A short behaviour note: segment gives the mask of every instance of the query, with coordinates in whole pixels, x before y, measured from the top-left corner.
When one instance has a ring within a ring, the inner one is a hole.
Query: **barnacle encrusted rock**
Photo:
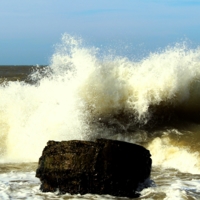
[[[143,147],[138,145],[120,141],[103,139],[98,139],[95,141],[80,141],[76,140],[59,142],[53,141],[49,141],[43,151],[42,155],[39,160],[39,164],[36,173],[36,177],[40,178],[42,184],[40,188],[43,192],[54,192],[59,189],[60,194],[66,193],[75,194],[84,194],[88,193],[99,194],[108,194],[116,196],[131,197],[135,197],[135,192],[138,186],[138,184],[143,182],[150,176],[151,166],[151,156],[148,150]]]

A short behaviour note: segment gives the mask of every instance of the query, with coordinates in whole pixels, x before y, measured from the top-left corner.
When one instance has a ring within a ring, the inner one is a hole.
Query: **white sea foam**
[[[35,172],[9,172],[11,173],[1,174],[0,175],[0,199],[7,200],[12,199],[45,199],[41,197],[36,193],[40,193],[39,188],[39,180],[35,178]],[[37,198],[36,197],[37,194]]]
[[[150,187],[145,189],[141,192],[141,199],[147,199],[151,200],[156,199],[173,200],[177,200],[194,199],[199,199],[199,191],[200,193],[199,187],[200,185],[198,180],[191,180],[189,181],[181,180],[176,177],[176,179],[167,179],[160,184],[154,187]]]
[[[152,106],[157,106],[162,104],[173,105],[175,106],[180,105],[187,109],[200,110],[199,104],[193,102],[199,101],[200,95],[199,89],[200,71],[200,48],[190,49],[183,45],[175,45],[175,47],[170,47],[160,52],[150,54],[149,56],[137,62],[124,57],[109,55],[103,56],[99,59],[97,48],[87,48],[82,45],[80,39],[76,39],[66,34],[62,37],[62,43],[58,45],[55,53],[52,58],[49,68],[48,76],[41,78],[39,73],[35,73],[31,76],[34,80],[39,79],[35,85],[30,85],[23,82],[10,82],[5,86],[0,86],[0,130],[2,161],[37,161],[47,141],[52,140],[89,139],[97,135],[100,130],[102,138],[111,130],[106,127],[98,127],[97,121],[102,119],[111,120],[113,116],[122,113],[135,116],[134,120],[138,121],[141,123],[146,123],[152,114],[148,109]],[[153,150],[158,146],[159,148],[163,147],[161,139],[156,139],[151,143],[156,146],[152,148],[153,160],[159,164],[155,156],[159,156],[159,152]],[[167,157],[163,165],[174,166]],[[188,152],[188,158],[193,159],[193,154]],[[170,147],[165,147],[163,151],[168,152]],[[179,160],[181,153],[173,158]],[[178,149],[183,153],[185,149]],[[194,166],[196,161],[191,160]]]
[[[97,195],[93,194],[79,195],[81,194],[73,195],[67,194],[59,196],[57,192],[53,193],[49,192],[43,194],[39,189],[41,183],[35,176],[35,172],[32,171],[28,172],[20,172],[22,171],[16,172],[12,171],[10,172],[0,174],[0,199],[6,200],[9,199],[28,199],[33,200],[40,199],[38,200],[49,199],[82,199],[86,200],[97,199],[103,200],[118,199],[124,199],[123,197],[121,198],[108,195]],[[150,187],[142,190],[140,199],[160,199],[171,200],[176,199],[178,200],[191,198],[192,199],[196,197],[199,198],[200,187],[200,183],[198,179],[189,180],[189,181],[182,179],[182,180],[172,175],[171,179],[167,178],[166,179],[162,178],[160,183],[159,182],[159,178],[153,173],[156,182],[160,184],[155,185],[154,184]],[[162,170],[161,172],[157,171],[161,176]]]
[[[73,84],[79,84],[78,91],[80,97],[92,110],[96,114],[113,114],[122,110],[128,111],[138,115],[138,119],[145,118],[148,116],[149,106],[154,105],[158,105],[163,102],[178,104],[194,99],[199,99],[200,95],[198,90],[200,77],[200,49],[187,49],[185,45],[177,45],[171,48],[168,48],[162,52],[150,54],[148,57],[138,62],[131,61],[125,57],[121,57],[110,55],[105,56],[101,61],[97,58],[98,49],[87,49],[82,46],[80,40],[79,42],[75,40],[68,35],[63,35],[63,44],[59,46],[59,50],[52,56],[52,62],[51,66],[53,70],[59,77],[62,76],[63,72],[74,77],[69,79],[75,83]],[[191,105],[186,106],[192,106],[192,102]]]
[[[196,153],[192,153],[183,148],[171,145],[170,144],[168,140],[167,142],[165,138],[163,142],[163,140],[159,138],[155,138],[151,144],[150,144],[149,148],[150,152],[151,150],[154,166],[160,166],[168,168],[174,168],[179,170],[183,172],[192,173],[200,173],[199,160],[199,155],[196,151]]]
[[[39,200],[54,199],[60,200],[65,199],[71,199],[76,200],[74,199],[91,200],[91,199],[98,200],[108,200],[115,199],[117,198],[116,197],[109,195],[99,195],[91,194],[79,195],[81,194],[73,195],[69,194],[59,195],[59,192],[48,192],[44,193],[40,191],[40,185],[41,183],[39,179],[35,177],[35,172],[31,171],[32,172],[12,172],[4,173],[0,174],[0,199],[4,200],[17,199]],[[120,197],[116,199],[123,199],[125,198],[120,198]]]
[[[187,146],[181,146],[180,144],[173,142],[170,138],[169,139],[168,134],[161,137],[157,137],[152,140],[149,144],[147,148],[149,149],[152,155],[153,165],[154,166],[160,166],[166,168],[172,168],[177,169],[182,172],[186,173],[199,174],[200,172],[200,156],[198,152],[192,152],[191,147]]]

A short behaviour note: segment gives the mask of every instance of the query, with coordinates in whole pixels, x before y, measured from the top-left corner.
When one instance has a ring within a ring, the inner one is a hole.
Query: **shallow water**
[[[35,171],[37,167],[37,163],[12,163],[8,164],[1,164],[0,167],[0,190],[1,188],[0,197],[2,199],[65,199],[125,199],[108,195],[94,195],[90,194],[84,195],[73,195],[67,194],[63,195],[59,195],[56,193],[43,193],[39,190],[40,184],[39,179],[35,177]],[[158,167],[153,167],[150,181],[149,179],[147,184],[152,186],[142,190],[140,197],[135,199],[200,199],[200,175],[184,173],[182,173],[174,169],[162,169]]]

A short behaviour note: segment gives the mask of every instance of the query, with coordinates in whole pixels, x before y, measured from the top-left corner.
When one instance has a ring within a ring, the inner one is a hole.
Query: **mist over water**
[[[1,162],[37,162],[48,140],[70,140],[74,139],[87,140],[103,137],[128,141],[141,144],[148,148],[152,154],[153,166],[161,166],[165,168],[175,168],[183,172],[194,173],[200,173],[200,157],[198,152],[200,148],[199,125],[194,122],[189,123],[190,119],[198,120],[200,108],[200,48],[191,49],[184,44],[178,44],[155,53],[151,53],[146,57],[138,61],[123,56],[109,55],[99,55],[100,49],[93,47],[89,48],[84,46],[80,38],[75,38],[65,34],[52,57],[49,66],[40,71],[36,71],[30,74],[28,78],[33,84],[22,81],[9,81],[0,86],[0,143]]]

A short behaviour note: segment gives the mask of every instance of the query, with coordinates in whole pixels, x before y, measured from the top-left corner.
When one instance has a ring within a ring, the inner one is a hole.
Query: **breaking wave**
[[[86,48],[82,43],[82,39],[72,37],[65,33],[62,38],[62,42],[58,45],[51,59],[50,65],[42,70],[37,70],[28,77],[32,84],[22,81],[14,82],[10,81],[0,86],[0,125],[1,133],[0,137],[1,141],[0,151],[2,155],[2,161],[37,161],[45,144],[49,140],[92,139],[99,137],[109,137],[114,134],[134,133],[142,127],[154,127],[160,124],[166,124],[183,118],[187,120],[192,119],[196,120],[199,119],[200,103],[200,48],[191,49],[184,44],[177,44],[173,47],[169,47],[159,52],[151,53],[146,57],[138,61],[126,57],[113,55],[99,55],[100,50],[94,47]],[[162,141],[155,138],[144,141],[153,150],[152,144],[156,147],[162,146]],[[165,166],[170,166],[169,162]]]

